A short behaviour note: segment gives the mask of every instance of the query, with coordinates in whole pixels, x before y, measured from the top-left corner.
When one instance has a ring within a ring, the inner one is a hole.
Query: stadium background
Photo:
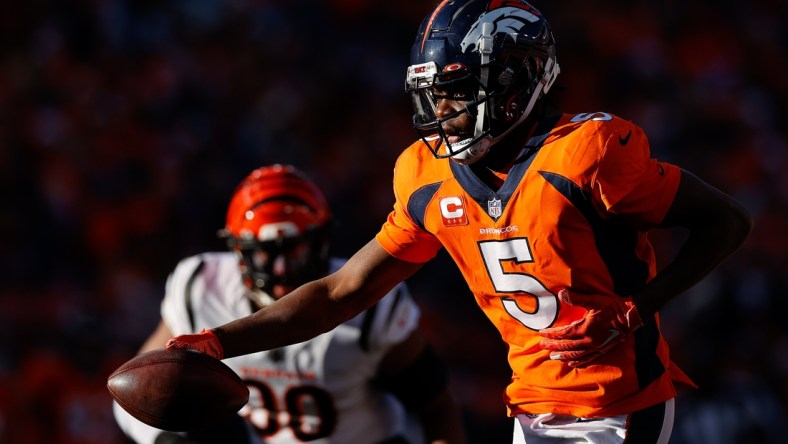
[[[338,220],[333,253],[348,256],[374,235],[392,205],[391,173],[395,157],[414,138],[404,80],[410,45],[431,1],[75,0],[14,0],[0,3],[0,352],[0,443],[125,443],[112,419],[104,383],[108,373],[129,358],[156,323],[166,273],[185,255],[224,247],[213,235],[222,226],[226,204],[236,183],[257,165],[290,162],[307,171],[327,193]],[[680,164],[743,202],[756,219],[756,228],[746,245],[696,288],[664,309],[663,325],[676,360],[702,387],[681,395],[675,442],[778,442],[788,402],[788,272],[788,126],[788,3],[779,0],[667,2],[568,0],[559,2],[535,1],[554,28],[562,71],[558,83],[565,87],[564,109],[573,112],[608,111],[632,120],[647,130],[655,156]],[[424,328],[452,367],[452,388],[464,407],[472,442],[508,442],[511,430],[499,396],[508,379],[503,346],[473,302],[453,265],[442,255],[409,281],[424,314]],[[669,258],[681,238],[681,233],[657,232],[659,255]],[[693,441],[692,433],[727,430],[733,423],[743,427],[716,441]]]

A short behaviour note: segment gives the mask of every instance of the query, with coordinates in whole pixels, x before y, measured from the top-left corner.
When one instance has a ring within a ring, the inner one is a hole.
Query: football
[[[108,377],[107,387],[111,395],[123,409],[142,422],[159,429],[171,431],[190,431],[208,427],[221,421],[238,412],[248,402],[249,390],[237,374],[221,361],[197,351],[178,349],[158,349],[137,355],[119,367]]]

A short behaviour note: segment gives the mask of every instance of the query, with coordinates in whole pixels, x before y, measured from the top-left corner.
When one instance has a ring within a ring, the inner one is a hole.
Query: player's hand
[[[600,298],[573,293],[565,288],[557,293],[561,303],[578,306],[587,310],[581,319],[565,326],[541,329],[539,333],[543,338],[539,344],[542,349],[550,351],[550,359],[565,361],[570,367],[579,367],[587,364],[629,338],[636,329],[643,326],[643,322],[637,309],[630,297],[612,297],[606,305],[600,306]]]
[[[216,334],[212,330],[203,329],[200,333],[194,334],[188,334],[176,336],[168,340],[165,346],[168,349],[174,348],[179,349],[189,349],[199,351],[220,360],[224,357],[223,348]]]

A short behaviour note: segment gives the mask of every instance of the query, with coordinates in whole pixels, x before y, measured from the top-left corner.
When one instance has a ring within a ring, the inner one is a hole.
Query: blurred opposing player
[[[250,388],[250,401],[239,413],[247,422],[235,418],[215,429],[185,434],[166,433],[137,421],[115,403],[114,410],[117,421],[127,435],[142,444],[210,442],[321,443],[436,443],[465,442],[459,412],[447,389],[447,374],[442,362],[417,329],[420,314],[404,283],[398,284],[372,307],[325,333],[305,342],[226,360]],[[341,260],[328,258],[331,212],[321,191],[293,166],[272,165],[256,169],[238,186],[229,206],[225,229],[221,231],[231,251],[205,253],[181,260],[168,279],[161,311],[162,321],[139,352],[162,348],[171,336],[197,332],[264,309],[300,284],[321,277],[343,265]]]
[[[336,273],[300,287],[261,312],[196,335],[176,336],[167,346],[199,350],[217,356],[234,356],[278,347],[322,333],[365,309],[445,248],[457,264],[482,311],[498,329],[508,348],[508,359],[513,375],[503,398],[514,423],[514,443],[668,443],[674,416],[673,403],[677,388],[693,384],[671,361],[668,346],[660,331],[658,309],[703,278],[742,243],[751,229],[751,218],[737,202],[680,167],[651,158],[647,138],[639,126],[605,112],[557,113],[547,95],[560,72],[552,32],[541,13],[523,0],[443,0],[425,17],[413,46],[406,81],[416,111],[412,121],[421,138],[401,153],[394,171],[395,206],[379,233]],[[686,227],[688,236],[675,258],[658,273],[648,231],[656,227]]]

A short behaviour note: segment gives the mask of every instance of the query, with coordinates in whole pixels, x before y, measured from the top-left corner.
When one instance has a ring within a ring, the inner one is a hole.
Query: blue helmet
[[[547,22],[536,8],[521,0],[443,0],[422,22],[411,51],[411,64],[407,71],[406,89],[412,94],[414,110],[413,123],[415,129],[437,158],[449,157],[461,163],[471,163],[483,157],[492,145],[527,118],[537,101],[548,92],[560,71],[555,54],[555,42]],[[437,118],[435,112],[437,101],[433,94],[434,87],[464,91],[463,100],[468,99],[466,108],[443,118]],[[461,113],[469,113],[475,120],[474,134],[460,142],[450,143],[440,126],[442,122],[456,117]]]

